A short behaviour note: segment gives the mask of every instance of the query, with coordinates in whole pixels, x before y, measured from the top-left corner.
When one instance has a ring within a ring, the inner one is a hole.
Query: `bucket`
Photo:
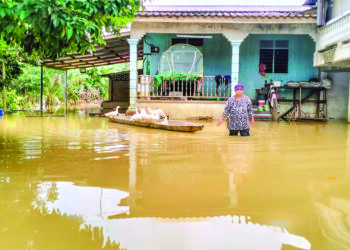
[[[267,99],[267,95],[265,94],[258,94],[258,98],[256,99],[261,100],[266,100]]]
[[[264,106],[265,105],[265,101],[263,100],[259,100],[258,102],[259,106]]]
[[[270,108],[268,104],[267,103],[264,107],[265,112],[266,111],[270,111]]]
[[[0,116],[3,116],[3,111],[4,110],[0,109]]]
[[[259,106],[258,109],[259,112],[264,111],[264,107],[263,106]]]

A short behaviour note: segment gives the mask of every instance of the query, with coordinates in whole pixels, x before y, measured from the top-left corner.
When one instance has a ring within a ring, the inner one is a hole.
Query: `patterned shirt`
[[[254,116],[252,108],[252,104],[250,99],[247,95],[243,95],[241,99],[242,100],[237,100],[235,96],[231,97],[228,99],[222,116],[230,118],[228,120],[228,129],[231,130],[242,130],[249,129],[249,117]]]

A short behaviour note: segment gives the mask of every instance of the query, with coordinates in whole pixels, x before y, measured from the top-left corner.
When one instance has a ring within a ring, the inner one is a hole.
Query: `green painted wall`
[[[223,35],[219,34],[208,34],[213,37],[210,39],[204,39],[204,46],[199,48],[203,54],[204,71],[204,75],[230,74],[231,70],[231,49],[230,44],[227,39],[225,39]],[[158,68],[158,64],[161,54],[165,51],[171,46],[172,42],[172,38],[176,38],[176,34],[146,34],[144,41],[144,53],[150,53],[150,46],[146,43],[152,44],[159,47],[160,51],[158,54],[146,55],[150,61],[151,67],[151,75],[156,74]]]
[[[292,80],[297,81],[307,80],[318,75],[317,70],[313,65],[313,54],[315,50],[315,44],[309,35],[249,35],[242,43],[240,49],[240,58],[239,81],[245,85],[245,93],[252,98],[256,98],[256,89],[264,85],[265,80],[281,80],[285,83]],[[204,46],[199,48],[203,52],[204,63],[204,75],[209,76],[231,74],[231,46],[228,40],[222,34],[208,34],[214,38],[204,40]],[[266,77],[262,77],[258,72],[260,40],[273,40],[271,39],[285,40],[289,40],[289,62],[287,74],[266,74]],[[171,39],[177,36],[174,34],[146,34],[144,42],[144,53],[150,53],[150,48],[145,42],[158,46],[160,49],[160,54],[153,54],[148,56],[151,66],[151,75],[156,74],[160,55],[171,46]]]
[[[317,77],[318,73],[317,68],[313,67],[313,56],[315,49],[315,44],[309,35],[249,35],[240,46],[240,58],[239,81],[246,86],[245,93],[254,99],[256,95],[256,88],[263,87],[265,80],[282,80],[282,85],[289,81],[307,81],[313,77]],[[289,40],[289,51],[288,74],[275,74],[269,73],[264,77],[259,74],[258,69],[259,60],[260,40]]]

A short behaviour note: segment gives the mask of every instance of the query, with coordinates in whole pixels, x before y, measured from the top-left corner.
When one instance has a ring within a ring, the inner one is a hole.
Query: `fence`
[[[231,84],[228,79],[223,78],[225,77],[212,76],[194,77],[189,78],[181,77],[183,78],[175,77],[162,77],[156,81],[150,76],[144,76],[139,76],[139,81],[137,89],[138,97],[144,97],[157,99],[158,98],[179,98],[188,99],[186,98],[201,99],[226,98],[231,97]]]

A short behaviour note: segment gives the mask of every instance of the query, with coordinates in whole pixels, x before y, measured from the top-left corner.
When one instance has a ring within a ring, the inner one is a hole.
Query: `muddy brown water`
[[[205,130],[194,133],[183,133],[150,129],[112,123],[105,118],[91,118],[78,114],[67,117],[49,117],[41,118],[10,116],[3,117],[0,122],[0,249],[192,249],[350,249],[350,126],[342,122],[314,123],[289,123],[257,122],[251,130],[252,137],[228,137],[225,125],[216,128],[215,122],[204,122]]]

